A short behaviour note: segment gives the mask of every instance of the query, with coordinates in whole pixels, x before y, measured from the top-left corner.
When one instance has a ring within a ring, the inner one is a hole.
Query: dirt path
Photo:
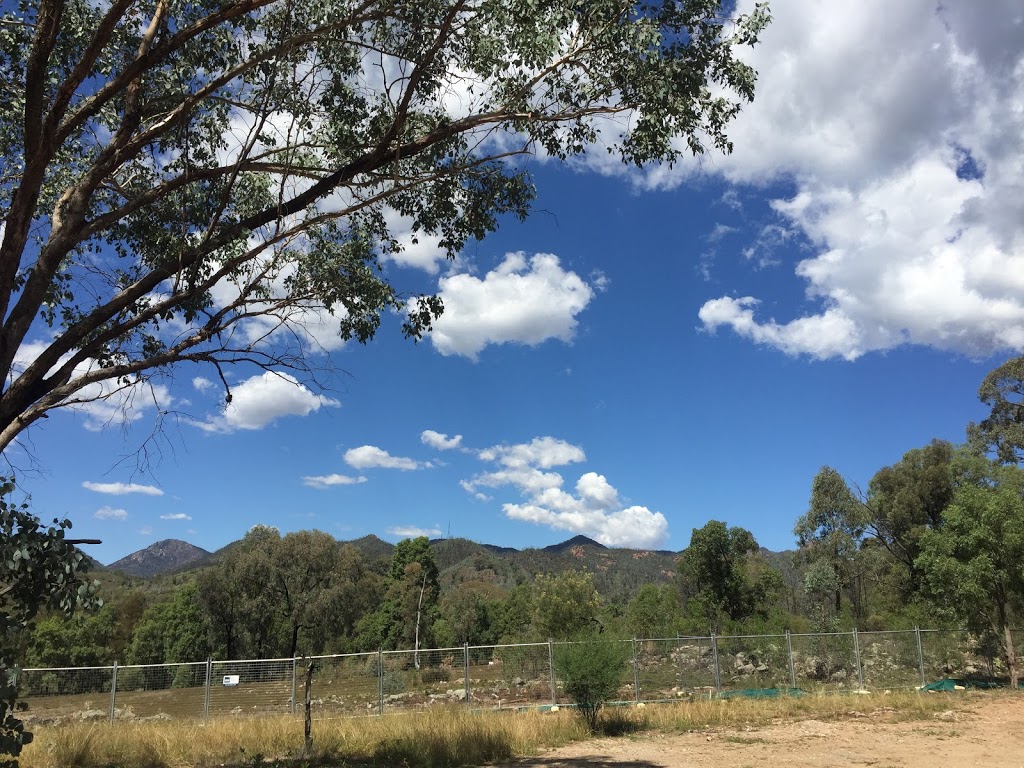
[[[741,730],[720,730],[678,735],[646,734],[574,744],[536,757],[506,763],[496,768],[671,768],[688,767],[742,768],[758,766],[816,768],[839,766],[875,766],[879,768],[955,768],[972,766],[1024,768],[1024,697],[1001,697],[971,705],[967,710],[942,713],[931,720],[889,724],[871,716],[826,722],[813,720]]]

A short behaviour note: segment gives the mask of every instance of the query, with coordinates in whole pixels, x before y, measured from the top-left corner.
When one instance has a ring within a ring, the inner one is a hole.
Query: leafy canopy
[[[5,754],[17,759],[23,745],[31,742],[31,735],[14,715],[17,699],[18,657],[26,630],[30,629],[40,611],[47,609],[66,615],[81,607],[91,607],[101,604],[95,594],[96,584],[81,579],[88,565],[84,555],[64,536],[72,524],[67,520],[54,520],[52,526],[46,527],[29,510],[27,504],[17,504],[9,499],[16,486],[12,479],[2,478],[0,482],[0,762]]]
[[[495,228],[502,214],[526,216],[533,194],[532,180],[511,158],[535,152],[566,160],[601,141],[627,164],[673,162],[687,152],[730,151],[725,128],[754,90],[755,72],[735,57],[736,46],[754,44],[768,17],[762,6],[747,18],[727,19],[718,0],[481,0],[199,0],[109,0],[27,0],[5,6],[0,23],[0,215],[3,225],[0,260],[0,450],[50,410],[123,394],[180,361],[213,366],[231,396],[222,366],[242,362],[316,378],[318,350],[332,346],[331,336],[367,341],[388,311],[401,310],[406,335],[419,339],[444,308],[437,297],[406,295],[382,274],[379,259],[402,249],[399,226],[418,238],[431,235],[450,256]]]

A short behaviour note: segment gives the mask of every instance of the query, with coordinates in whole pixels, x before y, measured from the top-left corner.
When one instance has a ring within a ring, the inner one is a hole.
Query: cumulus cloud
[[[124,520],[128,518],[128,513],[126,510],[119,508],[113,508],[109,506],[103,506],[94,513],[95,519],[106,520],[110,519],[117,520]]]
[[[204,377],[197,376],[192,379],[192,384],[195,389],[201,392],[207,391],[214,387],[214,382]]]
[[[441,535],[442,531],[437,527],[427,529],[414,526],[394,526],[386,529],[387,533],[404,538],[413,538],[422,537],[435,538]]]
[[[81,486],[89,490],[99,493],[114,495],[139,494],[153,496],[160,496],[164,495],[164,491],[155,486],[132,483],[115,482],[111,483],[98,483],[90,481],[84,481]]]
[[[226,405],[221,415],[196,424],[205,431],[224,432],[261,429],[279,418],[286,416],[305,416],[317,411],[322,407],[340,407],[339,401],[312,392],[289,374],[265,372],[245,380],[232,388],[232,401]]]
[[[513,445],[500,445],[481,450],[478,457],[485,461],[494,461],[507,467],[518,468],[533,466],[547,468],[586,461],[586,457],[582,448],[556,438],[547,436],[535,438],[529,443]]]
[[[571,342],[577,327],[576,316],[584,310],[594,296],[595,289],[574,272],[563,270],[556,255],[539,253],[528,259],[524,253],[508,253],[501,265],[481,278],[464,273],[439,279],[439,293],[446,309],[429,336],[435,348],[444,355],[461,355],[475,360],[483,349],[490,344],[518,343],[533,346],[550,339]]]
[[[462,439],[462,435],[456,435],[450,438],[447,434],[441,433],[431,430],[424,430],[421,434],[420,438],[423,443],[438,450],[450,450],[458,447],[461,443]]]
[[[773,9],[774,20],[760,45],[746,56],[760,72],[758,96],[732,129],[736,152],[716,167],[731,182],[760,185],[782,177],[795,182],[796,194],[773,202],[781,226],[800,235],[813,254],[798,263],[794,274],[804,285],[809,308],[790,317],[762,317],[756,296],[725,296],[708,300],[698,313],[706,330],[725,327],[755,342],[779,348],[788,354],[851,360],[870,352],[913,343],[975,356],[1024,348],[1024,195],[1024,18],[1017,3],[993,3],[980,15],[972,4],[910,0],[893,5],[876,0],[841,6],[795,1]],[[670,171],[659,169],[646,181],[654,186],[678,183]]]
[[[593,472],[583,473],[576,482],[574,494],[563,489],[564,477],[557,472],[543,470],[586,460],[582,448],[551,437],[543,437],[524,444],[488,448],[477,453],[480,459],[502,465],[499,469],[483,473],[460,483],[464,490],[484,500],[488,499],[479,489],[511,486],[519,491],[527,503],[505,503],[502,510],[509,518],[548,526],[556,529],[589,536],[608,546],[654,548],[664,543],[668,535],[668,522],[664,515],[642,506],[624,507],[616,490],[603,475]]]
[[[309,487],[322,490],[337,486],[358,484],[366,482],[367,478],[363,476],[354,477],[341,474],[330,474],[319,476],[306,476],[302,478],[303,484]]]
[[[185,513],[172,513],[159,516],[161,520],[174,520],[191,521],[192,517]]]
[[[354,468],[361,469],[383,468],[405,470],[414,470],[432,466],[427,462],[420,462],[410,458],[393,456],[386,451],[378,447],[369,445],[364,445],[359,447],[347,450],[344,456],[345,462]]]

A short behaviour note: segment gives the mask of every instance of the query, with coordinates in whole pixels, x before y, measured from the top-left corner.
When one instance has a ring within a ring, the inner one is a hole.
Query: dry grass
[[[451,708],[422,713],[375,718],[314,721],[314,755],[303,756],[301,719],[289,717],[219,719],[204,723],[182,721],[69,725],[37,729],[36,741],[23,753],[22,768],[187,768],[228,765],[255,766],[279,763],[288,766],[404,766],[428,768],[478,764],[529,754],[588,736],[579,719],[566,709],[558,713],[472,712]],[[611,735],[646,730],[676,731],[754,726],[807,718],[827,719],[867,713],[895,720],[920,719],[967,702],[967,698],[900,692],[859,696],[812,695],[797,698],[716,700],[610,709],[603,713],[605,731]]]

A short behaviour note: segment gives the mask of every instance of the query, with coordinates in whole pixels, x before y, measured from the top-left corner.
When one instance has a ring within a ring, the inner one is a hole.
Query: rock
[[[762,663],[755,668],[757,673],[769,672],[769,668],[766,664]]]
[[[525,684],[524,680],[520,677],[515,677],[512,681],[512,685],[517,687],[521,687]]]
[[[951,710],[947,710],[934,715],[935,719],[946,721],[956,721],[958,718],[956,713]]]
[[[842,668],[833,673],[830,677],[831,682],[841,682],[846,681],[848,677],[848,673],[846,669]]]
[[[453,700],[458,701],[465,701],[467,696],[465,689],[456,689],[448,692],[448,697]]]
[[[756,670],[755,666],[751,663],[747,663],[736,668],[737,672],[744,675],[748,675],[753,674]]]
[[[96,709],[89,709],[87,710],[80,711],[75,714],[76,718],[83,721],[90,721],[104,719],[109,719],[109,712]]]

